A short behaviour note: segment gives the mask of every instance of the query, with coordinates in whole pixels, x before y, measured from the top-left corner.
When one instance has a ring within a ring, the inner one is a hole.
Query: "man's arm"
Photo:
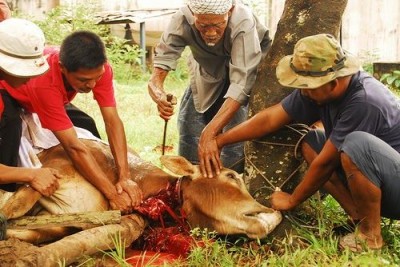
[[[124,127],[122,122],[115,107],[100,107],[103,118],[110,148],[114,158],[115,163],[117,168],[118,176],[118,181],[115,186],[119,194],[124,191],[130,196],[133,206],[139,205],[142,199],[142,193],[140,189],[136,183],[130,179],[131,177],[128,163],[127,154],[127,148],[126,137]]]
[[[215,142],[216,137],[229,122],[232,118],[241,105],[236,101],[230,98],[227,98],[217,113],[214,117],[203,130],[199,140],[198,149],[198,154],[200,161],[200,165],[204,176],[213,177],[213,168],[217,174],[219,174],[222,167],[222,164],[220,160],[220,151]]]
[[[24,183],[28,184],[33,188],[40,193],[45,196],[49,196],[53,194],[57,190],[59,186],[58,179],[61,178],[57,170],[49,168],[34,168],[12,167],[0,164],[0,184],[15,183]]]
[[[164,81],[168,74],[168,71],[157,67],[154,67],[151,78],[148,83],[148,90],[149,94],[153,100],[157,105],[160,117],[165,120],[169,120],[174,113],[174,107],[172,103],[167,100],[166,93],[164,89]]]
[[[200,166],[203,176],[213,177],[213,168],[218,174],[220,169],[217,169],[221,166],[220,159],[220,155],[219,151],[225,146],[231,144],[243,141],[256,139],[279,129],[290,122],[291,118],[287,112],[283,108],[281,104],[277,104],[273,106],[263,110],[248,120],[240,124],[226,132],[220,134],[215,137],[211,138],[205,146],[206,150],[202,149],[200,153],[199,151]],[[224,104],[219,111],[223,112],[223,107],[227,101]],[[224,116],[227,118],[228,114]],[[237,101],[235,105],[238,105]]]
[[[120,210],[126,212],[130,212],[132,208],[132,204],[130,198],[126,193],[118,194],[118,193],[115,187],[108,179],[89,150],[77,137],[75,130],[72,127],[65,130],[53,132],[64,148],[74,165],[82,176],[104,194],[106,198],[110,201],[111,208]]]
[[[274,209],[281,210],[288,210],[294,208],[312,195],[326,183],[340,163],[340,153],[329,139],[321,151],[311,164],[299,185],[295,188],[294,192],[290,194],[283,192],[274,192],[271,196],[271,204]]]

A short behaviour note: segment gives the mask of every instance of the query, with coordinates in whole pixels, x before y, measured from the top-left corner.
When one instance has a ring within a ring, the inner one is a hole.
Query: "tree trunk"
[[[348,0],[286,0],[284,10],[278,25],[271,49],[259,66],[257,80],[250,99],[249,116],[253,116],[260,111],[279,102],[293,90],[284,88],[276,80],[275,69],[280,59],[285,55],[292,54],[295,43],[303,37],[320,33],[330,33],[337,37],[339,33],[342,16]],[[273,134],[268,135],[259,140],[247,142],[245,148],[246,161],[245,178],[249,186],[250,193],[263,204],[268,205],[266,198],[278,187],[290,192],[297,184],[301,177],[302,161],[296,160],[294,156],[294,148],[301,136],[298,132],[285,128]]]

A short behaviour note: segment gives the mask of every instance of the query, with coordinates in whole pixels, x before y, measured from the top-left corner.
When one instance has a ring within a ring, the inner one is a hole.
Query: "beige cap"
[[[16,18],[11,18],[0,22],[0,68],[8,74],[18,77],[31,77],[40,75],[46,72],[50,68],[43,54],[45,43],[45,38],[41,29],[33,23],[27,20]]]

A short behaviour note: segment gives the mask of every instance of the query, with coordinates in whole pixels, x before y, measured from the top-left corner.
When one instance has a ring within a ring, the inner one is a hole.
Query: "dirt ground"
[[[37,246],[15,239],[9,239],[4,241],[0,241],[0,267],[14,267],[18,266],[29,267],[39,267],[35,262],[36,256],[39,252]],[[103,253],[99,253],[98,255],[93,255],[91,263],[91,266],[112,267],[117,267],[118,265],[113,259],[106,257],[105,258]],[[68,266],[77,266],[78,264],[72,264]]]
[[[34,257],[35,253],[37,253],[38,247],[28,243],[15,239],[8,239],[10,240],[0,241],[0,263],[1,267],[15,267],[17,263],[17,260],[21,260],[23,258],[29,258]],[[34,265],[27,263],[22,266],[34,266]]]

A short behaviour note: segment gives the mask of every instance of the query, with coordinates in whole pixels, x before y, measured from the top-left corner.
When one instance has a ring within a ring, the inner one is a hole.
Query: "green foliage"
[[[358,56],[358,57],[361,62],[362,67],[364,70],[372,75],[373,75],[373,62],[377,61],[379,58],[379,54],[376,49],[372,51],[361,51]]]
[[[180,82],[186,81],[189,77],[188,65],[187,64],[188,58],[191,52],[189,48],[187,47],[186,47],[182,54],[180,59],[178,60],[176,70],[172,71],[170,71],[167,77],[168,81],[169,80]]]
[[[234,266],[234,262],[227,248],[224,243],[219,240],[216,240],[216,232],[211,232],[206,229],[202,230],[197,228],[192,231],[192,235],[201,241],[198,241],[199,245],[194,247],[190,254],[188,258],[189,266]]]
[[[105,44],[107,52],[107,57],[110,63],[113,67],[114,73],[114,78],[119,81],[126,83],[134,79],[138,79],[143,78],[143,72],[140,65],[142,56],[144,52],[139,46],[134,44],[132,45],[129,40],[127,40],[114,36],[107,35],[109,36],[104,37],[103,40]]]
[[[381,76],[380,81],[385,84],[391,89],[398,92],[400,91],[400,70],[395,70],[390,73],[385,73]]]
[[[141,50],[138,45],[133,45],[127,40],[115,36],[111,36],[109,25],[101,25],[97,24],[98,20],[95,15],[99,8],[97,1],[87,1],[82,4],[67,6],[59,6],[49,11],[43,19],[34,22],[44,31],[47,45],[59,46],[65,37],[71,33],[78,30],[86,30],[91,31],[99,35],[102,39],[105,45],[108,59],[113,67],[114,71],[115,79],[123,81],[129,81],[133,79],[141,77],[143,71],[140,66],[140,59],[145,51]],[[19,14],[20,17],[27,17],[29,15]]]
[[[45,34],[46,40],[47,43],[53,45],[59,45],[66,36],[71,33],[78,30],[89,30],[103,37],[107,36],[109,33],[109,27],[105,25],[100,25],[96,24],[95,14],[99,6],[92,1],[88,1],[83,4],[67,6],[59,6],[46,13],[45,19],[35,21]]]
[[[118,265],[118,266],[125,267],[130,267],[131,265],[125,261],[125,246],[126,248],[125,240],[122,239],[120,231],[116,234],[111,236],[112,241],[115,248],[116,249],[111,249],[107,251],[101,251],[104,255],[109,257],[113,259]]]

